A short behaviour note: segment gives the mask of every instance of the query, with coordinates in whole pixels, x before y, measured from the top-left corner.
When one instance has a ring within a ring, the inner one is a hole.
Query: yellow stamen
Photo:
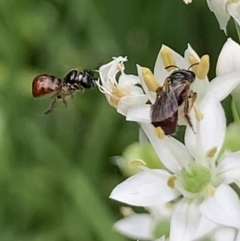
[[[194,107],[195,117],[197,121],[201,121],[204,117],[203,115],[196,104],[194,104],[193,109]]]
[[[157,92],[156,91],[158,87],[159,89],[160,85],[156,79],[155,78],[153,74],[150,69],[146,68],[142,68],[142,73],[144,81],[149,91]]]
[[[154,133],[158,138],[163,139],[165,135],[165,134],[161,127],[157,127],[154,129]]]
[[[140,166],[145,165],[147,164],[142,160],[140,159],[135,159],[137,160],[134,160],[128,163],[128,168],[130,169],[134,169]]]
[[[173,211],[174,209],[174,204],[169,202],[164,205],[166,208],[167,209],[170,211]]]
[[[168,179],[167,184],[168,186],[173,189],[175,186],[175,181],[177,178],[177,177],[173,175]]]
[[[163,63],[165,67],[165,68],[171,65],[175,65],[176,66],[176,62],[172,53],[172,50],[169,48],[165,46],[160,50],[160,55],[162,59]],[[171,67],[166,70],[169,72],[176,69],[176,67],[172,67]]]
[[[214,196],[216,190],[215,187],[214,187],[210,185],[206,186],[204,190],[206,195],[212,197]]]
[[[214,155],[215,155],[217,151],[217,147],[213,147],[211,148],[207,151],[206,156],[208,158],[214,157]]]
[[[193,56],[189,56],[188,61],[189,59],[190,65],[191,65],[199,63],[199,61]],[[196,74],[197,73],[198,65],[195,65],[191,67],[192,71]]]
[[[197,70],[196,74],[198,78],[198,79],[203,80],[207,75],[209,71],[210,65],[209,61],[209,57],[208,55],[204,55],[200,60]]]
[[[123,206],[121,207],[120,208],[120,212],[124,218],[125,217],[129,216],[134,213],[133,212],[132,208],[124,206]]]
[[[120,98],[125,96],[129,94],[124,90],[119,88],[118,89],[115,85],[114,87],[113,85],[111,93],[112,95],[109,100],[110,105],[113,105],[111,106],[116,107],[118,104],[118,102]]]

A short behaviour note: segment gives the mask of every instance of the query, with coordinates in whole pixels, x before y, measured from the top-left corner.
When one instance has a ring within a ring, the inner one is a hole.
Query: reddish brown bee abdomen
[[[44,75],[40,75],[34,78],[32,84],[32,93],[33,97],[39,97],[46,94],[53,92],[57,90],[61,87],[61,83],[62,81],[54,76],[53,76],[46,74],[42,74]]]

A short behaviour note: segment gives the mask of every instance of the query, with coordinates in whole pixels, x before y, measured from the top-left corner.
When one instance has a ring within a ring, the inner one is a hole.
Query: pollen
[[[151,91],[156,92],[156,91],[160,86],[160,85],[149,68],[143,68],[142,73],[144,81],[149,91]]]
[[[206,157],[209,158],[214,157],[214,155],[215,155],[217,151],[217,147],[213,147],[209,149],[206,153]]]
[[[197,73],[198,65],[194,65],[194,64],[196,64],[200,62],[193,56],[189,56],[188,61],[189,59],[190,65],[193,65],[195,66],[193,66],[191,67],[192,71],[196,74]]]
[[[213,197],[215,193],[216,190],[215,187],[211,186],[212,185],[207,185],[204,190],[204,191],[207,196]]]
[[[163,63],[165,67],[165,68],[172,65],[176,66],[176,62],[172,53],[171,49],[165,46],[160,50],[160,55],[162,59]],[[169,71],[169,72],[176,69],[176,67],[171,67],[166,70]]]
[[[128,168],[130,169],[134,169],[140,166],[145,166],[146,164],[143,160],[139,159],[136,159],[128,163]]]
[[[175,186],[175,181],[177,178],[178,177],[173,175],[168,179],[167,184],[168,186],[173,189]]]
[[[195,103],[193,107],[194,109],[195,117],[197,121],[201,121],[204,117],[203,115],[196,104]]]
[[[131,215],[132,213],[133,215],[133,211],[131,207],[122,206],[121,208],[120,206],[120,213],[121,213],[123,217],[127,217]]]
[[[123,89],[121,89],[115,86],[112,86],[111,91],[111,97],[109,99],[110,106],[111,104],[114,108],[115,107],[118,105],[118,102],[120,98],[128,95],[127,91],[126,91]]]
[[[165,135],[165,134],[161,127],[157,127],[154,129],[154,133],[158,138],[163,139]]]
[[[209,60],[209,56],[207,55],[205,55],[201,57],[199,64],[197,68],[196,77],[197,75],[198,79],[202,80],[205,79],[205,78],[208,74],[210,66]]]

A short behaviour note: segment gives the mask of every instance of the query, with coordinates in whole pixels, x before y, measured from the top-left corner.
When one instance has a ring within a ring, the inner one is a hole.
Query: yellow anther
[[[160,86],[160,84],[158,82],[155,78],[153,74],[150,69],[146,68],[143,68],[142,71],[143,78],[146,85],[149,91],[151,91],[155,92]]]
[[[177,177],[173,175],[168,179],[167,184],[168,186],[173,189],[175,186],[175,181],[177,178]]]
[[[165,68],[172,65],[176,66],[176,62],[172,53],[172,50],[169,48],[164,46],[160,51],[160,55],[162,59],[163,63],[165,67]],[[166,70],[169,71],[169,72],[176,69],[176,67],[171,67]]]
[[[134,213],[133,212],[132,208],[124,206],[123,206],[121,207],[120,208],[120,212],[124,218],[125,217],[129,216]]]
[[[174,210],[174,204],[169,202],[167,203],[165,203],[164,207],[165,206],[167,210],[172,211]]]
[[[118,88],[114,86],[113,85],[111,92],[112,96],[109,99],[110,106],[111,104],[114,108],[115,107],[118,105],[118,102],[120,98],[125,96],[129,94],[128,93],[122,89]]]
[[[207,196],[213,197],[215,193],[216,190],[215,187],[214,187],[210,185],[209,185],[205,187],[204,191]]]
[[[194,109],[195,117],[197,121],[201,121],[204,117],[200,110],[199,109],[195,103],[193,107]]]
[[[204,55],[200,60],[197,70],[196,75],[199,78],[197,79],[203,80],[208,74],[210,66],[209,60],[209,56],[208,55]]]
[[[206,157],[210,158],[213,157],[215,156],[213,155],[215,155],[217,151],[217,147],[213,147],[209,149],[206,153]]]
[[[197,73],[198,65],[195,65],[193,64],[196,64],[200,62],[193,56],[189,56],[188,61],[189,59],[190,65],[190,66],[193,65],[192,67],[191,66],[192,71],[196,74]]]
[[[158,138],[163,139],[165,135],[165,134],[161,127],[157,127],[154,129],[154,133]]]
[[[140,166],[145,165],[147,164],[142,160],[140,159],[136,159],[128,163],[128,168],[130,169],[134,169]]]

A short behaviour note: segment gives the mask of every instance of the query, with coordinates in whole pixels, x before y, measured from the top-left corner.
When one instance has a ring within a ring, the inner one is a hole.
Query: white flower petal
[[[237,194],[233,191],[234,190],[224,183],[217,188],[213,197],[207,197],[201,204],[199,208],[201,213],[207,218],[212,221],[219,224],[224,226],[228,226],[232,227],[239,228],[240,222],[240,203]]]
[[[200,200],[196,199],[191,199],[183,198],[177,205],[177,207],[172,216],[171,221],[170,237],[170,241],[191,241],[198,227],[200,220],[201,215],[200,214],[198,206],[199,207]]]
[[[141,126],[155,150],[160,160],[166,168],[172,172],[173,173],[179,173],[181,169],[181,167],[173,154],[169,148],[169,147],[165,141],[166,138],[171,138],[166,136],[165,135],[164,139],[161,139],[157,137],[154,133],[154,127],[150,124],[141,123]],[[172,141],[170,140],[169,140],[170,142]]]
[[[218,184],[223,182],[229,184],[233,182],[238,179],[239,181],[240,179],[240,151],[237,152],[228,154],[227,154],[223,160],[218,164],[217,169],[216,180]]]
[[[216,70],[216,74],[218,75],[222,75],[231,72],[236,71],[240,71],[240,45],[234,41],[230,38],[229,37],[223,46],[218,58]],[[225,81],[228,83],[228,80]]]
[[[236,237],[235,241],[240,241],[240,230],[239,230]]]
[[[150,215],[148,214],[133,214],[129,216],[118,221],[114,224],[113,228],[123,235],[129,237],[127,238],[146,240],[153,239],[152,230],[152,220]]]
[[[139,143],[141,144],[148,143],[149,142],[147,137],[145,133],[142,129],[143,128],[139,127]]]
[[[232,228],[226,227],[222,227],[218,229],[217,229],[215,233],[214,234],[214,241],[235,241],[235,239],[236,231]]]
[[[122,63],[128,60],[127,59],[126,57],[119,56],[121,57],[114,58],[114,60],[104,65],[103,65],[99,68],[99,72],[100,78],[103,82],[107,82],[112,79],[116,80],[115,79],[116,74],[119,72],[119,63]]]
[[[120,86],[133,86],[139,83],[140,83],[140,79],[139,76],[131,75],[129,75],[124,73],[122,74],[121,74],[119,78],[119,82],[118,82]]]
[[[228,12],[234,19],[238,24],[239,26],[240,24],[240,5],[239,1],[237,2],[233,2],[232,0],[232,2],[226,5]]]
[[[176,139],[172,137],[169,137],[164,139],[169,149],[174,156],[176,160],[177,160],[181,167],[185,167],[188,164],[193,162],[193,158],[192,157],[189,153],[185,145]]]
[[[135,96],[125,96],[119,99],[117,107],[117,112],[123,115],[127,115],[128,111],[134,106],[136,106],[141,105],[147,102],[147,96],[145,95],[139,95]]]
[[[144,90],[144,91],[148,97],[148,98],[152,104],[153,102],[154,104],[156,97],[156,93],[153,92],[148,90],[148,89],[145,83],[142,73],[143,68],[139,65],[137,65],[138,77],[139,75],[141,85]]]
[[[197,97],[196,104],[199,104],[204,97],[207,92],[207,91],[209,87],[209,82],[208,77],[206,77],[202,80],[200,80],[196,78],[196,80],[192,83],[191,88],[193,91],[197,93]]]
[[[184,3],[188,4],[192,2],[192,0],[183,0],[184,2]]]
[[[165,68],[165,66],[164,66],[160,52],[161,52],[163,48],[167,48],[170,50],[173,57],[176,63],[176,66],[181,69],[186,69],[190,66],[187,66],[187,63],[183,57],[173,50],[167,46],[163,45],[162,46],[159,52],[155,63],[154,70],[154,74],[156,78],[157,78],[161,85],[163,84],[165,80],[170,74]]]
[[[126,118],[129,122],[130,121],[140,122],[151,123],[150,115],[150,111],[151,107],[150,105],[138,105],[140,106],[135,106],[128,110]]]
[[[145,95],[147,100],[148,100],[147,96],[143,91],[141,87],[137,86],[132,86],[134,85],[130,86],[127,85],[125,86],[126,90],[129,90],[129,94],[132,95]]]
[[[163,45],[160,50],[157,56],[154,68],[154,75],[159,82],[161,86],[162,84],[163,86],[163,84],[165,80],[169,75],[169,73],[165,68],[160,52],[164,46],[165,45]]]
[[[220,29],[224,30],[225,34],[226,32],[226,28],[228,20],[229,22],[230,16],[226,10],[226,7],[225,7],[227,0],[207,0],[208,6],[210,10],[214,13],[219,23],[220,27]]]
[[[153,217],[157,217],[160,220],[161,219],[165,220],[170,218],[173,212],[174,206],[173,204],[169,203],[163,203],[165,204],[151,206],[149,207],[144,208],[149,211]]]
[[[167,202],[175,198],[178,194],[178,192],[172,189],[167,185],[167,181],[170,176],[165,170],[162,174],[162,178],[159,178],[159,172],[157,176],[150,174],[150,172],[143,171],[136,174],[120,184],[114,188],[109,198],[131,205],[136,206],[150,206],[158,204]]]
[[[189,126],[187,126],[185,137],[185,143],[190,153],[196,158],[201,158],[205,159],[207,152],[208,151],[213,148],[217,148],[217,151],[214,157],[216,158],[218,153],[219,152],[224,140],[226,128],[226,120],[225,115],[223,109],[221,105],[214,97],[210,95],[206,95],[199,105],[199,109],[200,109],[203,115],[203,119],[198,123],[199,127],[198,131],[196,125],[196,120],[194,115],[192,115],[191,120],[193,124],[194,129],[197,133],[195,134]]]
[[[201,216],[200,223],[195,234],[194,235],[193,240],[198,240],[204,236],[208,234],[212,231],[216,229],[216,228],[220,226],[219,225],[213,222],[212,222],[206,218],[202,215]]]
[[[240,71],[238,72],[233,72],[218,76],[211,81],[209,85],[208,92],[208,93],[213,95],[220,101],[227,97],[238,84],[240,84]]]
[[[189,65],[188,68],[190,67],[191,63],[189,61],[189,57],[193,57],[198,61],[200,61],[200,59],[198,55],[195,51],[191,46],[189,43],[188,46],[186,50],[185,49],[184,57],[186,61],[187,61]]]

